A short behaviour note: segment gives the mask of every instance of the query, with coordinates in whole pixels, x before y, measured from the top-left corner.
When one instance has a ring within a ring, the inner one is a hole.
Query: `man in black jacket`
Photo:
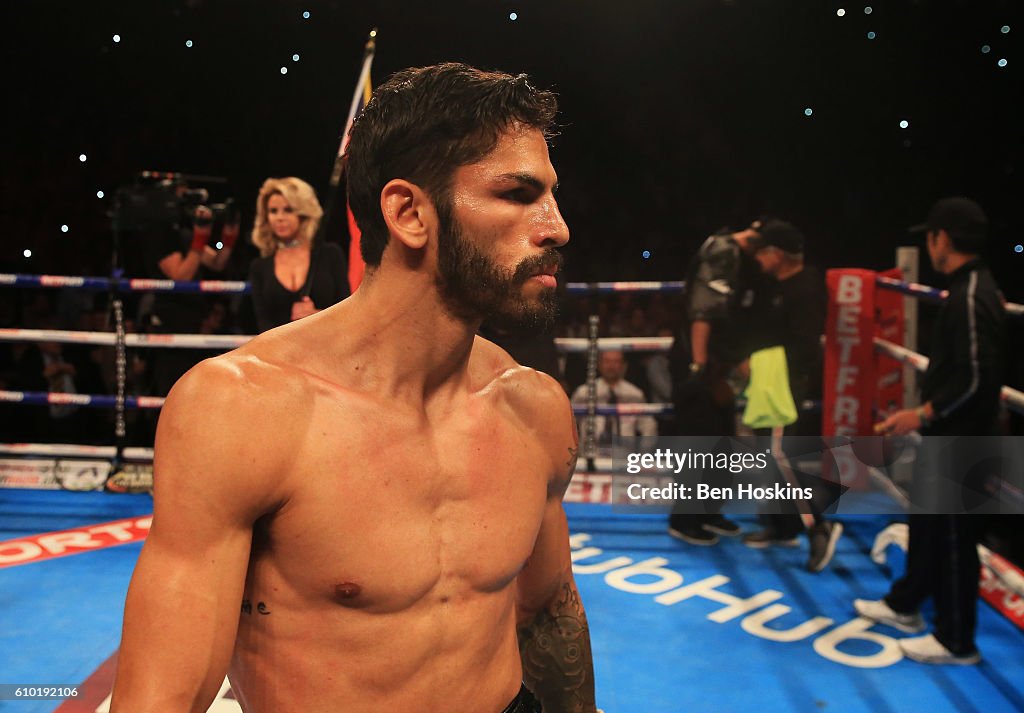
[[[756,294],[763,289],[763,280],[753,255],[756,249],[761,221],[755,221],[749,228],[732,233],[719,233],[708,237],[690,262],[686,279],[685,318],[676,335],[669,356],[673,392],[674,414],[672,436],[735,436],[736,407],[734,395],[727,381],[730,372],[749,356]],[[675,512],[670,515],[668,531],[671,536],[691,544],[708,546],[717,544],[720,535],[733,537],[741,534],[739,525],[720,514],[725,500],[705,500],[706,513]],[[711,473],[702,473],[701,478],[711,486],[726,486]]]
[[[1005,346],[1005,310],[1002,296],[988,268],[978,259],[987,235],[987,220],[980,206],[968,199],[956,197],[941,200],[932,207],[926,223],[911,230],[926,232],[928,254],[936,271],[949,276],[949,296],[938,313],[931,340],[930,362],[921,387],[922,407],[894,412],[876,428],[884,434],[899,435],[918,430],[925,436],[996,436]],[[942,464],[921,456],[930,449],[921,448],[914,468],[915,505],[929,499],[928,514],[910,514],[910,537],[906,573],[881,601],[855,600],[854,607],[860,615],[914,634],[926,629],[918,608],[930,596],[935,604],[935,633],[900,641],[905,656],[924,663],[974,664],[981,659],[974,641],[979,569],[976,516],[955,514],[939,499],[951,484],[937,474],[943,471]],[[952,462],[969,458],[967,443],[960,442],[950,453]],[[964,482],[966,463],[953,465],[952,479]]]
[[[792,464],[798,464],[808,438],[820,433],[820,414],[799,409],[805,400],[820,400],[822,365],[821,335],[824,330],[827,305],[827,295],[823,273],[804,262],[805,240],[801,231],[793,224],[783,220],[769,220],[761,227],[756,258],[764,274],[772,279],[764,297],[767,306],[760,313],[761,322],[758,348],[782,346],[785,355],[789,393],[798,409],[798,418],[778,434],[776,429],[755,429],[755,434],[767,440],[782,435],[777,446]],[[799,470],[786,468],[788,476],[781,465],[774,468],[774,477],[780,485],[799,485],[812,488],[814,497],[806,503],[803,513],[795,501],[765,502],[761,516],[762,529],[743,535],[743,542],[746,546],[759,549],[775,546],[797,546],[799,534],[806,530],[809,544],[807,570],[818,573],[830,563],[843,530],[842,523],[825,519],[823,511],[831,499],[831,489],[819,478],[800,478]]]

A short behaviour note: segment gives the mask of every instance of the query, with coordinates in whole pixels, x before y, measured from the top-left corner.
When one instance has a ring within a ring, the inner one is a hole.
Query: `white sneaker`
[[[883,600],[873,600],[855,599],[853,603],[854,609],[860,616],[892,627],[906,633],[919,633],[925,630],[926,625],[920,613],[902,614],[895,611]]]
[[[918,662],[930,664],[945,664],[968,665],[976,664],[982,659],[977,651],[966,655],[957,655],[953,653],[937,640],[934,635],[929,634],[925,636],[906,638],[899,641],[900,647],[906,657]]]

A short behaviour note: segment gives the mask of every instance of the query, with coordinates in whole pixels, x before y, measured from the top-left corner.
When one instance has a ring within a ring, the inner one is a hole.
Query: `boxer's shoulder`
[[[252,356],[232,352],[200,362],[181,378],[168,395],[159,421],[155,450],[155,463],[162,485],[156,493],[194,492],[231,501],[232,505],[253,518],[272,511],[288,498],[293,487],[291,481],[280,476],[286,473],[296,447],[302,442],[303,404],[300,391],[271,374],[278,369]]]
[[[317,385],[303,370],[280,359],[277,353],[241,349],[201,361],[182,377],[169,394],[164,410],[173,414],[182,411],[189,420],[209,421],[218,424],[217,431],[225,435],[237,434],[256,438],[264,425],[274,430],[274,441],[278,442],[287,434],[282,432],[282,423],[292,423],[312,408]]]
[[[474,346],[475,358],[479,359],[478,372],[490,380],[485,387],[491,391],[507,412],[521,427],[533,433],[552,454],[553,458],[560,463],[567,452],[576,448],[576,436],[575,423],[567,395],[558,381],[545,373],[518,364],[500,348],[484,339],[478,338]]]
[[[186,378],[195,382],[198,388],[243,392],[250,397],[258,396],[261,392],[270,390],[280,397],[292,390],[302,388],[307,382],[301,362],[289,359],[291,355],[282,349],[267,348],[263,349],[241,349],[202,361],[187,374]]]
[[[474,381],[484,388],[492,389],[517,409],[530,413],[536,411],[547,412],[552,409],[567,408],[568,401],[564,391],[556,380],[547,374],[519,364],[502,349],[490,341],[478,336],[474,342],[471,368],[474,372]]]

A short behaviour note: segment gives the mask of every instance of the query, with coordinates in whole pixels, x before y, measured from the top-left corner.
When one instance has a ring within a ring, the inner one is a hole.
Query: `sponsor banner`
[[[833,269],[828,271],[826,279],[829,298],[826,322],[823,380],[822,435],[826,437],[845,437],[870,436],[879,417],[878,406],[880,401],[890,408],[898,408],[902,403],[902,369],[898,362],[888,357],[879,360],[874,345],[876,335],[902,343],[902,295],[876,290],[876,272],[862,269]],[[856,489],[866,489],[870,478],[866,468],[839,448],[829,452],[823,462],[824,472],[838,472],[843,485]],[[884,274],[889,277],[899,277],[899,271],[891,270]]]
[[[12,458],[0,460],[0,488],[53,490],[66,489],[80,491],[101,489],[110,472],[110,462],[88,459],[31,459]]]
[[[202,292],[244,292],[248,283],[241,281],[199,281],[199,290]]]
[[[89,405],[92,400],[91,396],[86,394],[59,392],[50,392],[46,395],[48,403],[53,404],[66,404]]]
[[[874,372],[875,296],[875,273],[869,270],[857,269],[832,269],[827,272],[827,284],[829,299],[826,326],[822,428],[823,436],[863,436],[872,434],[873,418],[871,406],[877,382]]]
[[[54,459],[5,459],[0,459],[0,488],[25,489],[57,490],[62,488],[55,474],[56,463]]]
[[[995,609],[1016,625],[1018,629],[1024,630],[1024,571],[1005,558],[979,544],[979,555],[982,562],[979,588],[980,596]]]
[[[903,408],[903,363],[880,351],[875,350],[875,361],[876,389],[872,410],[876,413],[875,420],[880,421],[890,413]],[[874,336],[903,347],[903,315],[904,295],[891,290],[876,290],[874,296],[876,320]],[[899,269],[892,269],[879,274],[882,276],[898,280],[903,276]]]
[[[173,290],[176,283],[172,280],[144,279],[129,279],[129,285],[132,290]]]
[[[156,333],[147,333],[134,335],[139,344],[168,344],[174,341],[176,335]]]
[[[111,465],[108,461],[90,460],[67,460],[63,459],[56,461],[55,472],[56,478],[59,484],[66,489],[77,491],[101,490],[110,473]]]
[[[165,398],[163,397],[149,396],[140,396],[136,398],[138,407],[147,409],[154,408],[160,408],[164,404]]]
[[[612,487],[613,479],[610,474],[605,474],[578,472],[573,476],[562,501],[572,503],[607,504],[612,503]]]
[[[3,568],[72,555],[144,540],[150,529],[152,515],[142,517],[132,518],[0,542],[0,568]]]
[[[40,285],[46,287],[82,287],[85,283],[85,277],[62,276],[40,275]]]
[[[585,576],[600,576],[607,586],[624,593],[651,599],[661,606],[685,608],[698,605],[703,611],[709,601],[718,607],[705,617],[713,625],[732,627],[756,638],[788,646],[809,648],[824,659],[848,667],[862,669],[886,668],[902,660],[902,652],[896,639],[874,630],[876,623],[857,617],[838,622],[823,616],[806,617],[797,601],[789,606],[783,592],[774,589],[752,592],[747,582],[732,584],[729,576],[716,574],[688,582],[690,576],[669,567],[669,559],[655,556],[638,562],[622,553],[606,554],[601,548],[593,546],[591,534],[579,532],[570,537],[573,571],[578,581]]]

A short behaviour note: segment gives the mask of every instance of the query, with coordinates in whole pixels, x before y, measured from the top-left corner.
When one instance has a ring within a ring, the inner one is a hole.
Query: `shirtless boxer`
[[[202,362],[175,386],[160,417],[155,456],[155,518],[128,591],[113,713],[205,712],[226,673],[244,710],[254,713],[457,711],[463,713],[536,710],[526,685],[549,713],[596,710],[588,627],[572,574],[562,497],[576,461],[577,439],[568,400],[553,378],[516,365],[501,349],[474,335],[482,319],[543,320],[552,317],[558,249],[570,238],[553,195],[557,180],[545,143],[557,100],[519,78],[450,64],[400,72],[379,88],[351,133],[348,172],[350,202],[360,227],[368,275],[353,297],[312,317],[270,331],[234,352]]]

